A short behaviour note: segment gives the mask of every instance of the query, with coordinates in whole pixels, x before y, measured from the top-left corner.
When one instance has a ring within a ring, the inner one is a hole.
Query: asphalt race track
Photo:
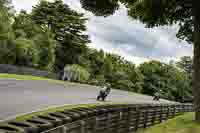
[[[77,104],[96,103],[96,97],[100,88],[96,87],[97,86],[83,85],[72,83],[61,84],[55,83],[51,83],[47,81],[29,81],[9,79],[1,79],[0,82],[0,121],[3,120],[13,118],[18,115],[48,108],[49,107],[67,105],[73,104]],[[128,92],[124,91],[116,90],[112,89],[110,95],[107,100],[109,102],[119,102],[142,103],[167,103],[170,101],[162,100],[159,102],[154,102],[152,97]]]

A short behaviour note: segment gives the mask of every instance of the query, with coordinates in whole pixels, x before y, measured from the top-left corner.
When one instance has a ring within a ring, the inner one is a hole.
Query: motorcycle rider
[[[155,92],[153,100],[159,101],[160,97],[161,94],[159,94],[163,91],[160,90],[156,92]]]
[[[111,85],[107,83],[107,84],[102,87],[100,91],[98,97],[97,95],[97,100],[103,99],[101,100],[104,101],[110,92],[111,90]]]

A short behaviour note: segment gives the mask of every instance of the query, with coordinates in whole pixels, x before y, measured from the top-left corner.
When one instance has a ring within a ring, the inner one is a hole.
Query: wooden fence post
[[[122,106],[122,112],[121,123],[120,121],[121,125],[118,125],[121,127],[120,132],[122,133],[127,132],[125,133],[129,132],[129,110],[128,106]]]
[[[155,124],[156,112],[157,111],[154,105],[152,108],[152,113],[151,122],[153,126]]]
[[[170,110],[168,104],[167,106],[167,110],[166,117],[168,120],[169,116],[169,112]]]
[[[67,129],[64,125],[62,128],[61,126],[61,133],[67,133]]]
[[[170,107],[170,114],[171,114],[170,118],[173,118],[174,116],[174,106],[172,104]]]
[[[148,117],[148,106],[147,106],[145,107],[144,108],[144,127],[142,128],[146,128],[147,127],[147,123],[148,119],[147,121]]]
[[[70,133],[70,131],[68,127],[65,127],[65,131],[67,132],[64,133]]]
[[[173,117],[177,116],[176,115],[176,105],[173,105]]]
[[[97,133],[97,117],[95,115],[95,118],[93,130],[94,133]]]
[[[159,121],[161,124],[162,120],[162,106],[159,106]]]
[[[122,115],[120,114],[122,114],[121,111],[121,107],[118,107],[117,110],[117,112],[119,116],[118,115],[118,119],[117,126],[118,124],[117,129],[117,133],[120,133],[120,129],[119,131],[120,127],[120,123]]]
[[[138,129],[140,116],[140,111],[138,105],[136,105],[135,109],[136,113],[135,120],[135,131],[139,130]]]
[[[86,133],[86,130],[85,125],[86,125],[85,121],[80,121],[81,127],[81,133]]]
[[[96,124],[95,129],[96,127],[96,132],[102,132],[107,133],[108,131],[108,113],[106,109],[104,108],[103,108],[99,110],[101,110],[101,111],[100,115],[96,117]]]
[[[182,110],[181,111],[182,113],[186,112],[186,109],[184,105],[182,103],[181,108]]]
[[[131,122],[132,114],[131,113],[132,109],[129,105],[128,110],[128,128],[130,133],[132,133],[131,123],[132,121]]]
[[[164,105],[163,108],[163,116],[165,116],[163,120],[167,120],[168,118],[168,105]]]

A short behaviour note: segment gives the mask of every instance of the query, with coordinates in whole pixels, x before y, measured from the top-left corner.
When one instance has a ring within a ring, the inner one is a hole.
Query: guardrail
[[[193,108],[192,104],[162,104],[164,105],[156,104],[120,104],[116,105],[103,105],[89,108],[83,107],[65,110],[63,111],[50,113],[45,115],[39,115],[25,121],[21,122],[10,121],[3,125],[0,125],[0,133],[11,133],[15,132],[26,133],[58,133],[132,133],[137,130],[141,128],[146,128],[155,124],[160,123],[168,119],[172,118],[185,112],[192,112]]]
[[[43,77],[54,79],[59,79],[59,74],[57,74],[43,70],[39,70],[35,68],[20,66],[13,65],[7,64],[0,64],[0,73],[14,74],[25,75],[29,75]]]

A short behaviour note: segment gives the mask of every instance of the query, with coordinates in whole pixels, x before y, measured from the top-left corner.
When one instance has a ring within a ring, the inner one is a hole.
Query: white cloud
[[[39,1],[40,0],[12,0],[12,2],[15,7],[16,11],[20,11],[22,9],[27,11],[30,12],[32,8],[32,6],[36,5]],[[47,0],[50,1],[55,1],[53,0]]]
[[[171,59],[175,59],[185,55],[192,56],[192,46],[183,41],[180,42],[176,37],[176,33],[178,28],[177,26],[167,27],[168,26],[150,29],[145,28],[143,24],[139,23],[138,21],[134,21],[129,19],[126,14],[127,13],[125,9],[122,9],[112,16],[107,18],[99,17],[91,17],[88,28],[89,32],[92,37],[92,40],[96,47],[100,47],[105,50],[105,45],[111,45],[108,47],[113,47],[121,50],[124,56],[128,59],[130,56],[135,57],[149,59],[156,59],[162,61],[167,62]],[[108,49],[111,51],[111,48]]]
[[[19,11],[22,9],[29,11],[31,10],[32,6],[37,4],[38,0],[12,0],[13,5],[14,5],[16,10]]]
[[[81,8],[79,0],[64,0],[70,7],[80,12],[84,12],[89,19],[87,24],[88,30],[88,34],[90,35],[92,42],[89,46],[98,49],[102,49],[107,52],[111,52],[116,53],[124,57],[128,60],[130,60],[137,64],[147,61],[151,59],[156,59],[164,62],[168,62],[171,58],[175,60],[180,57],[187,55],[192,56],[192,46],[183,41],[180,41],[176,38],[177,26],[170,27],[164,26],[166,27],[161,27],[150,29],[145,28],[144,25],[137,21],[131,20],[133,19],[128,18],[127,13],[125,8],[122,8],[113,15],[106,18],[102,17],[97,17],[93,16],[90,12],[88,12]],[[17,10],[24,9],[30,11],[32,6],[36,4],[40,0],[12,0]]]

